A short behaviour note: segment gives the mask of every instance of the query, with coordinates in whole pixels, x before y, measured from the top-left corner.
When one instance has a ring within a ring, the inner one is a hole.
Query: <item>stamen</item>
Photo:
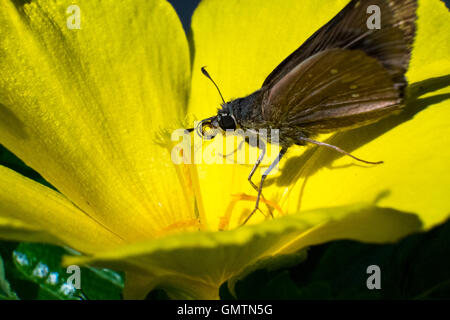
[[[257,197],[256,196],[248,195],[243,193],[241,194],[236,194],[232,195],[232,199],[229,204],[226,210],[224,215],[220,219],[218,230],[221,231],[228,230],[233,210],[238,201],[248,201],[255,202]],[[276,203],[270,200],[264,199],[262,197],[259,201],[266,204],[278,211],[281,216],[285,215],[281,207]]]
[[[189,228],[193,228],[200,229],[201,224],[199,220],[197,219],[192,219],[190,220],[180,221],[173,223],[168,226],[164,228],[159,232],[157,233],[157,237],[159,237],[167,235],[168,233],[172,233],[174,231],[187,231],[185,230]]]

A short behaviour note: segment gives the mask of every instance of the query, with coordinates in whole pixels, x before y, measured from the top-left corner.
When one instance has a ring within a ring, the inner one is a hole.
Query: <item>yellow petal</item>
[[[80,10],[80,29],[72,29],[74,11],[68,9],[74,2],[69,0],[57,1],[38,0],[22,5],[14,5],[15,1],[0,0],[0,126],[0,142],[35,170],[86,213],[127,240],[145,239],[154,236],[157,231],[175,221],[192,219],[192,204],[183,197],[184,187],[178,180],[177,170],[170,160],[170,151],[156,144],[157,135],[164,126],[173,125],[184,116],[190,78],[188,45],[181,25],[173,8],[164,0],[115,1],[82,0],[75,2]],[[173,194],[180,195],[181,200],[174,201]]]
[[[447,146],[450,127],[449,87],[450,61],[448,57],[450,39],[448,32],[435,32],[450,27],[449,13],[443,2],[422,0],[419,4],[418,15],[418,33],[412,55],[411,66],[407,75],[412,86],[410,90],[411,98],[405,111],[399,117],[392,117],[375,125],[338,135],[329,141],[364,159],[376,161],[384,159],[385,164],[377,166],[362,166],[351,159],[321,148],[311,148],[304,153],[304,148],[292,147],[281,167],[281,175],[270,176],[263,191],[265,197],[280,205],[284,211],[290,213],[322,207],[331,207],[361,202],[373,202],[403,211],[420,213],[426,228],[445,219],[450,211],[450,204],[446,196],[450,183],[450,175],[447,169],[447,160],[450,156]],[[193,41],[195,45],[195,55],[189,112],[198,119],[214,115],[220,99],[213,86],[200,72],[200,67],[206,65],[227,98],[241,97],[259,89],[266,76],[285,58],[315,31],[341,10],[348,1],[312,1],[286,0],[261,4],[257,1],[221,1],[209,0],[201,3],[193,18]],[[215,223],[219,223],[232,199],[232,194],[256,195],[246,180],[252,166],[232,165],[203,165],[199,167],[201,185],[205,187],[202,195],[207,213],[216,211]],[[234,210],[235,215],[248,214],[254,203],[247,201]],[[427,100],[417,99],[421,94],[426,94]],[[259,181],[260,175],[256,174],[253,181]]]
[[[93,220],[69,201],[65,197],[53,190],[29,179],[24,177],[10,169],[0,166],[0,238],[13,240],[45,242],[60,245],[67,245],[81,252],[91,254],[100,250],[109,249],[124,243],[121,239]]]
[[[440,32],[443,30],[449,30],[450,27],[449,10],[443,1],[432,1],[420,0],[418,10],[418,25],[410,67],[407,74],[407,77],[410,83],[413,83],[436,77],[450,75],[449,53],[450,47],[450,35],[446,32]]]
[[[218,298],[218,289],[222,283],[242,272],[245,268],[263,258],[283,253],[290,253],[310,245],[336,239],[354,239],[373,242],[387,242],[394,241],[420,228],[420,222],[415,215],[401,213],[394,210],[362,206],[347,207],[317,210],[274,220],[265,223],[222,232],[209,232],[180,234],[148,242],[137,243],[126,246],[119,247],[112,251],[102,253],[90,258],[82,257],[66,257],[64,264],[82,264],[87,263],[102,266],[110,266],[127,271],[126,292],[128,298],[143,298],[151,289],[158,287],[166,290],[172,298],[191,298],[214,299]]]

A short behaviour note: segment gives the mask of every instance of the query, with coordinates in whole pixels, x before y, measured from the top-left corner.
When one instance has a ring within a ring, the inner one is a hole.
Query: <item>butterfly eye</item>
[[[236,130],[236,123],[234,119],[231,115],[223,115],[218,119],[219,125],[221,128],[221,129],[225,130],[229,129]]]

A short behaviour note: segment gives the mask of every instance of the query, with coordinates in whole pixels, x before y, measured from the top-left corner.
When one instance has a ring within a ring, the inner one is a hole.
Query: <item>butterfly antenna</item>
[[[225,101],[223,97],[219,88],[215,82],[206,70],[206,66],[205,66],[201,68],[202,73],[213,83],[218,91],[221,98],[223,102],[224,104],[225,102]]]

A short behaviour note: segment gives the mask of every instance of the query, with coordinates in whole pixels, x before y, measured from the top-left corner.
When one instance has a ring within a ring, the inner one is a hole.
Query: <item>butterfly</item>
[[[417,0],[352,0],[332,19],[318,30],[305,42],[276,67],[267,77],[259,90],[245,97],[225,102],[219,90],[223,103],[217,114],[199,122],[196,128],[198,133],[207,139],[212,139],[220,131],[243,129],[258,133],[259,129],[277,128],[279,132],[279,144],[281,149],[277,157],[264,173],[258,186],[252,181],[252,177],[265,155],[265,144],[258,145],[262,151],[248,177],[249,182],[258,193],[254,209],[245,220],[243,224],[258,210],[264,182],[267,176],[291,146],[313,144],[330,148],[360,161],[371,164],[378,164],[383,162],[372,162],[360,159],[336,146],[312,139],[319,134],[335,132],[363,126],[377,121],[399,111],[404,105],[405,90],[407,83],[405,76],[409,63],[415,34]],[[370,28],[368,21],[370,8],[379,8],[380,20],[379,28]],[[218,87],[206,70],[202,67],[202,72]]]

